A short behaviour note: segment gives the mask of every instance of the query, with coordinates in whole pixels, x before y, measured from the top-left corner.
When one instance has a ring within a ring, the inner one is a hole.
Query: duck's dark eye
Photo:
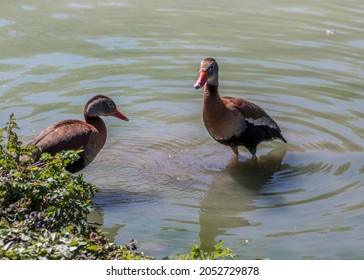
[[[209,66],[208,70],[210,71],[214,70],[215,66],[214,64],[213,64]]]

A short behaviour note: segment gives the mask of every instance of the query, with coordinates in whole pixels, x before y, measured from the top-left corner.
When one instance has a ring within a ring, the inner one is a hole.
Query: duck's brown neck
[[[218,85],[216,84],[210,84],[206,83],[204,87],[204,102],[205,106],[212,106],[214,107],[219,106],[217,107],[224,106],[223,103],[223,102],[219,94],[218,89]]]
[[[84,115],[86,123],[87,123],[91,125],[98,131],[98,141],[101,149],[105,143],[106,142],[107,132],[106,126],[103,120],[99,117],[90,117],[86,115]]]
[[[219,85],[211,84],[206,83],[204,87],[204,94],[205,98],[208,97],[219,97],[218,86]]]
[[[221,118],[221,117],[224,113],[225,110],[226,112],[226,107],[218,92],[218,85],[206,84],[205,83],[204,92],[204,100],[203,111],[204,117],[207,117],[215,120],[215,118]]]

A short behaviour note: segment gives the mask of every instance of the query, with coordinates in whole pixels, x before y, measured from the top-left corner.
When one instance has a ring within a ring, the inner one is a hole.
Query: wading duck
[[[104,121],[99,116],[113,116],[128,122],[128,118],[119,111],[113,100],[106,96],[102,95],[97,95],[90,99],[86,104],[83,110],[85,121],[75,120],[64,120],[56,123],[41,131],[39,135],[34,138],[28,145],[35,145],[37,148],[32,157],[36,163],[39,159],[41,153],[46,152],[53,155],[63,150],[75,150],[82,149],[83,151],[79,154],[80,158],[72,164],[66,167],[67,170],[73,173],[80,171],[92,162],[104,145],[106,141],[107,131]]]
[[[208,132],[214,139],[220,143],[231,147],[237,158],[239,158],[238,146],[243,146],[247,148],[251,154],[253,161],[257,159],[256,155],[257,145],[263,141],[267,141],[275,139],[279,139],[287,143],[281,133],[281,130],[275,121],[261,108],[255,104],[246,100],[237,98],[220,96],[218,90],[218,72],[219,70],[217,62],[212,58],[206,58],[201,61],[198,80],[194,83],[194,88],[197,89],[204,87],[204,99],[202,116],[205,126]]]

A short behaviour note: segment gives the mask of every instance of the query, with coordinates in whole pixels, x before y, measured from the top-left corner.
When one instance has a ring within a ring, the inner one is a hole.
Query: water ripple
[[[303,5],[289,1],[230,1],[228,5],[220,1],[176,1],[166,4],[143,1],[103,2],[91,0],[84,2],[63,1],[47,5],[26,6],[7,0],[2,4],[0,26],[2,38],[2,51],[0,55],[0,119],[2,126],[13,111],[21,126],[20,137],[25,142],[46,126],[61,119],[82,119],[83,104],[92,96],[100,93],[110,95],[130,119],[130,123],[121,123],[113,118],[104,118],[108,128],[108,141],[93,163],[84,170],[85,176],[102,190],[95,201],[102,211],[106,229],[112,229],[116,242],[125,243],[124,236],[136,237],[152,253],[164,256],[173,252],[177,247],[185,249],[199,240],[204,249],[212,248],[215,240],[223,239],[227,246],[234,248],[244,257],[297,258],[362,257],[363,237],[362,215],[363,203],[364,100],[362,81],[364,76],[362,56],[363,6],[356,2],[324,1]],[[233,157],[230,149],[212,140],[203,125],[201,115],[203,92],[194,90],[192,84],[197,77],[200,60],[207,56],[216,57],[220,67],[220,94],[245,98],[261,106],[277,121],[288,144],[275,141],[258,145],[258,163],[251,162],[247,151],[242,146],[240,163]],[[242,246],[242,240],[249,240],[249,246]]]

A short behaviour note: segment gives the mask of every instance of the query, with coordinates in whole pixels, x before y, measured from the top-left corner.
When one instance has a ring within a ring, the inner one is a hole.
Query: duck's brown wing
[[[94,128],[86,123],[82,121],[76,120],[66,120],[54,124],[45,129],[28,144],[37,146],[39,150],[34,153],[33,156],[34,161],[38,160],[39,157],[42,152],[46,152],[52,154],[54,154],[63,150],[77,150],[82,148],[88,143]]]
[[[242,115],[247,122],[251,124],[252,127],[257,127],[262,128],[266,127],[267,131],[272,136],[267,136],[267,138],[271,137],[276,138],[280,138],[283,142],[287,142],[281,134],[281,130],[277,123],[265,112],[262,108],[255,104],[246,100],[237,98],[229,97],[222,97],[223,100],[226,106],[232,108],[236,108]]]
[[[236,108],[243,116],[247,121],[252,123],[256,125],[267,125],[273,128],[279,128],[275,121],[265,112],[262,108],[255,104],[246,100],[237,98],[229,97],[224,97],[222,98],[226,106],[232,108]]]

